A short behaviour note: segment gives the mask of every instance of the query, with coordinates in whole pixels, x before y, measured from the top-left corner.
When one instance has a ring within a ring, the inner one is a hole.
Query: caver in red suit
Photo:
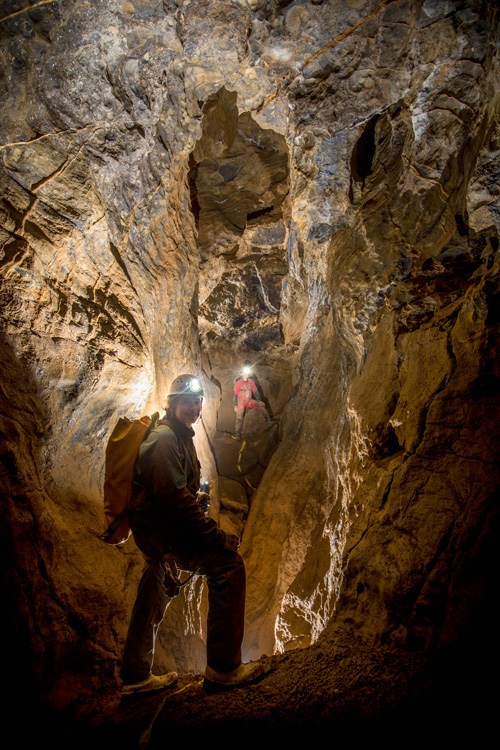
[[[261,411],[267,423],[270,418],[264,403],[260,398],[257,388],[253,379],[249,378],[247,374],[243,373],[237,380],[234,387],[234,408],[236,415],[236,422],[235,427],[236,437],[240,437],[242,429],[244,416],[246,407]]]

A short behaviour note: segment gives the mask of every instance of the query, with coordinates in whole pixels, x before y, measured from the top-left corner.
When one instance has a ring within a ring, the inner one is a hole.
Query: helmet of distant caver
[[[174,379],[169,390],[168,396],[185,395],[199,396],[203,398],[204,392],[201,380],[192,375],[187,374],[183,374]]]

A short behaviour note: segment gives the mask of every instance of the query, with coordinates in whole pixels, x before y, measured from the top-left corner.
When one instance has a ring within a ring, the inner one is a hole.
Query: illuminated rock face
[[[384,7],[363,2],[105,2],[69,6],[47,3],[24,13],[16,2],[3,3],[1,14],[2,186],[2,416],[4,580],[12,614],[7,635],[20,651],[23,671],[59,706],[113,683],[142,561],[131,543],[119,552],[100,542],[104,445],[118,415],[151,412],[163,404],[170,380],[181,371],[202,372],[208,397],[197,439],[204,472],[213,489],[213,511],[227,530],[241,532],[248,577],[246,657],[310,644],[324,629],[331,638],[345,625],[375,643],[383,640],[424,649],[465,637],[492,591],[491,559],[498,477],[498,176],[499,164],[497,31],[489,3],[393,2]],[[204,659],[199,610],[202,594],[199,582],[169,608],[158,653],[160,666],[202,670]],[[258,411],[244,417],[244,448],[228,434],[234,431],[233,384],[245,361],[250,361],[275,424],[265,425]]]

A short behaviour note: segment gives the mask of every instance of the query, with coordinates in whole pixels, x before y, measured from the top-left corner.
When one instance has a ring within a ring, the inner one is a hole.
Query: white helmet
[[[191,395],[204,397],[204,390],[201,381],[197,377],[187,374],[183,374],[174,379],[170,387],[168,396],[181,395]]]

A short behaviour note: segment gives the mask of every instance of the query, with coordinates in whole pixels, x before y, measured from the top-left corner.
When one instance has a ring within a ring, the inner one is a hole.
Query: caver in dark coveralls
[[[238,553],[224,550],[226,536],[213,520],[206,518],[200,508],[195,494],[199,487],[200,476],[199,465],[193,441],[194,431],[174,418],[161,420],[141,446],[135,472],[135,492],[130,508],[129,520],[137,545],[145,555],[147,562],[140,584],[130,623],[122,662],[121,677],[127,683],[136,683],[148,678],[153,663],[156,634],[170,600],[163,586],[165,575],[161,562],[164,553],[172,554],[180,569],[206,575],[209,591],[209,609],[207,627],[207,664],[215,670],[230,671],[240,666],[244,618],[245,588],[245,574],[243,562]]]

